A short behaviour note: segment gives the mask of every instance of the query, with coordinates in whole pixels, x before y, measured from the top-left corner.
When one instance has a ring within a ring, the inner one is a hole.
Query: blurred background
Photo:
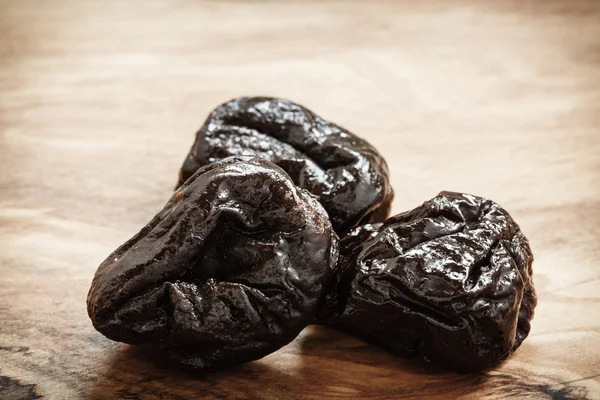
[[[276,96],[293,100],[370,141],[387,158],[396,195],[393,214],[413,208],[443,190],[461,191],[492,198],[512,213],[530,239],[536,256],[535,281],[541,297],[530,339],[504,367],[505,377],[527,377],[560,389],[568,382],[600,373],[600,319],[598,303],[600,211],[600,3],[596,1],[289,1],[4,1],[0,1],[0,342],[32,348],[31,365],[13,354],[0,359],[0,372],[38,383],[42,390],[76,393],[90,381],[115,375],[113,357],[122,357],[118,347],[94,332],[85,313],[85,297],[98,262],[147,222],[170,197],[178,171],[198,129],[213,108],[232,97],[257,95]],[[336,378],[355,390],[367,387],[342,371],[382,380],[387,387],[400,376],[413,379],[411,373],[391,369],[383,376],[358,362],[341,367]],[[287,367],[291,385],[317,384],[319,370],[297,378],[293,368],[307,361],[289,349],[269,361]],[[595,379],[585,388],[587,395],[599,389]],[[446,394],[442,384],[429,395]],[[447,386],[452,394],[462,393],[459,386]],[[565,348],[573,359],[565,365]],[[530,359],[540,363],[527,371]]]
[[[597,152],[581,150],[598,147],[600,64],[600,25],[595,2],[437,2],[353,1],[278,2],[274,1],[106,1],[4,2],[1,14],[2,71],[2,139],[14,159],[8,167],[13,180],[26,179],[29,156],[38,159],[38,177],[61,178],[80,189],[106,194],[119,184],[122,197],[142,186],[149,197],[154,193],[165,199],[196,131],[211,109],[230,98],[245,95],[279,96],[296,101],[372,142],[388,158],[397,193],[396,210],[411,208],[443,189],[466,191],[526,207],[550,206],[566,201],[576,192],[586,201],[597,201],[598,176],[594,174],[573,174],[573,169],[588,172],[599,167]],[[99,160],[110,167],[97,174],[73,174],[72,169],[93,171]],[[34,151],[28,147],[32,140],[40,143]]]

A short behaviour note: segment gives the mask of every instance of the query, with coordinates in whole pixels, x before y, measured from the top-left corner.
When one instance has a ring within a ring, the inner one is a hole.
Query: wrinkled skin
[[[268,161],[251,157],[231,157],[201,169],[176,191],[164,208],[141,231],[111,254],[98,268],[88,295],[88,313],[96,329],[110,339],[132,344],[154,344],[173,359],[202,369],[210,369],[234,365],[260,358],[290,342],[314,318],[332,278],[332,271],[337,258],[337,237],[323,208],[311,194],[295,185],[284,171]]]
[[[361,337],[402,357],[421,355],[426,359],[460,372],[474,371],[489,367],[508,357],[528,335],[537,299],[532,281],[532,254],[527,240],[507,212],[490,200],[466,194],[443,192],[414,210],[390,218],[383,224],[363,226],[355,229],[340,241],[340,276],[328,296],[328,305],[320,316],[324,323]]]
[[[349,228],[362,224],[384,221],[389,215],[393,194],[390,184],[387,164],[374,147],[343,128],[321,118],[302,106],[283,99],[260,97],[234,99],[221,105],[212,112],[196,135],[196,139],[181,169],[178,185],[182,185],[198,168],[223,158],[234,155],[254,155],[270,160],[285,170],[297,185],[318,196],[329,215],[336,232],[343,235]]]

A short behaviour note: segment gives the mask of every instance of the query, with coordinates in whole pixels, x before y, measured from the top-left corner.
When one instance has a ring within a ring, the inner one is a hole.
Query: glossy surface
[[[88,296],[88,312],[96,329],[111,339],[132,344],[155,344],[171,358],[198,368],[208,369],[239,364],[265,356],[291,341],[313,318],[323,298],[324,287],[329,284],[337,257],[337,238],[322,206],[306,191],[296,187],[284,171],[265,160],[246,156],[228,158],[201,169],[175,193],[162,211],[136,235],[110,255],[98,268]]]
[[[407,357],[419,354],[426,359],[457,371],[468,371],[484,369],[504,359],[521,344],[530,331],[530,323],[537,300],[532,280],[532,255],[528,241],[506,211],[490,200],[466,194],[443,192],[416,209],[390,218],[384,224],[363,226],[355,229],[340,242],[340,278],[334,290],[338,294],[330,294],[324,323],[355,334],[387,349],[396,355]]]
[[[390,184],[387,164],[375,148],[367,142],[344,129],[319,117],[309,110],[288,100],[264,97],[245,97],[232,100],[219,106],[212,112],[196,135],[196,140],[180,170],[179,186],[202,166],[231,155],[256,155],[274,162],[286,171],[297,185],[318,196],[328,213],[336,232],[342,233],[359,224],[384,221],[389,215],[393,194]]]

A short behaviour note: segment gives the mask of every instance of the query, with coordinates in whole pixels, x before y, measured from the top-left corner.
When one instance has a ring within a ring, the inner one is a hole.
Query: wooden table
[[[247,399],[310,399],[503,397],[572,399],[600,397],[600,1],[479,2],[315,1],[282,2],[270,1],[0,1],[0,398]],[[261,360],[230,371],[202,375],[170,370],[138,349],[110,341],[94,330],[86,314],[85,299],[96,266],[115,248],[145,224],[169,198],[194,133],[212,108],[233,96],[262,94],[291,98],[368,139],[388,158],[396,194],[394,212],[410,209],[444,189],[467,192],[492,198],[510,211],[530,239],[536,258],[534,269],[539,301],[530,336],[512,358],[497,368],[474,375],[458,375],[433,369],[416,361],[398,359],[360,341],[326,328],[309,327],[287,347]]]

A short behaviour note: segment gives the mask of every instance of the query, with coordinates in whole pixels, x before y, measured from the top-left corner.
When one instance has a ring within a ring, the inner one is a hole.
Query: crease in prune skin
[[[532,279],[533,256],[527,239],[507,212],[491,200],[462,193],[442,192],[437,196],[411,211],[391,217],[384,224],[359,226],[340,240],[340,259],[335,280],[327,296],[327,303],[318,320],[323,323],[363,338],[403,357],[420,355],[426,359],[459,372],[475,371],[487,368],[503,360],[519,347],[528,334],[537,299]]]
[[[305,326],[314,319],[332,279],[333,270],[338,257],[337,237],[323,207],[309,192],[297,187],[283,170],[266,160],[253,157],[242,156],[227,158],[200,169],[177,190],[164,208],[141,231],[111,254],[98,268],[88,295],[88,313],[96,329],[110,339],[132,344],[154,344],[173,359],[204,370],[239,364],[263,357],[293,340]]]
[[[304,107],[287,100],[267,97],[241,97],[222,104],[211,112],[204,124],[196,134],[196,139],[180,171],[178,186],[182,185],[198,168],[223,158],[234,155],[253,155],[270,160],[285,170],[297,185],[318,196],[329,215],[336,231],[339,235],[357,225],[384,221],[388,217],[394,193],[390,185],[388,167],[384,159],[372,145],[341,127],[323,119]]]

